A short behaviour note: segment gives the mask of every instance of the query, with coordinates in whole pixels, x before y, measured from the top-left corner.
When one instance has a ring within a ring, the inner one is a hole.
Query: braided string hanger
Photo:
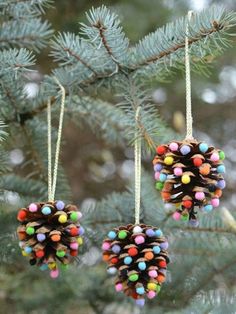
[[[54,201],[56,188],[58,171],[59,156],[60,152],[61,142],[63,123],[65,107],[65,89],[58,80],[59,79],[55,78],[54,79],[60,88],[62,94],[61,98],[60,111],[59,122],[57,138],[55,154],[55,158],[53,172],[52,174],[52,159],[51,138],[52,129],[51,124],[51,103],[50,99],[48,100],[47,107],[47,113],[48,135],[48,200],[50,201]]]
[[[189,47],[189,41],[188,43],[189,37],[189,26],[191,18],[193,14],[193,11],[188,11],[188,19],[186,25],[185,47],[185,69],[186,89],[186,139],[193,139],[193,131],[192,127],[193,123],[192,112],[191,93],[191,79],[190,66]]]
[[[135,138],[134,150],[135,176],[135,224],[139,224],[140,222],[140,213],[141,193],[141,139],[139,136],[138,132],[138,128],[139,116],[141,107],[139,106],[138,106],[136,111],[135,118],[135,127],[136,131]]]

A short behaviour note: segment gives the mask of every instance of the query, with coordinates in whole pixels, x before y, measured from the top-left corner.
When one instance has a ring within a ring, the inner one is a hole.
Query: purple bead
[[[145,304],[145,299],[137,299],[136,301],[136,305],[141,306],[139,307],[143,307]]]
[[[226,184],[225,180],[219,180],[217,183],[217,187],[221,189],[224,189],[226,185]]]
[[[198,227],[199,225],[199,221],[196,219],[190,219],[189,221],[189,225],[191,225],[193,227]]]
[[[187,145],[183,145],[180,149],[180,151],[182,154],[183,155],[187,155],[191,150],[191,148]]]
[[[167,241],[160,244],[161,249],[166,250],[167,250],[169,246]]]
[[[157,163],[157,164],[154,165],[154,171],[157,172],[158,170],[158,172],[162,170],[163,166],[162,165]]]
[[[84,234],[85,231],[83,227],[81,225],[79,228],[79,234],[80,236]]]
[[[152,229],[147,229],[146,231],[146,235],[150,237],[154,237],[155,235],[155,231]]]
[[[63,210],[65,206],[64,202],[59,200],[59,201],[56,202],[56,208],[59,210]]]
[[[116,244],[112,246],[112,252],[116,254],[118,254],[120,252],[121,248],[119,245]]]
[[[43,242],[46,238],[45,234],[39,233],[37,235],[37,239],[39,242]]]

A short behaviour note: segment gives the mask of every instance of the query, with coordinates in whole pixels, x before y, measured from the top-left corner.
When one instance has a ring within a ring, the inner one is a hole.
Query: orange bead
[[[26,239],[27,236],[25,232],[18,232],[18,236],[19,240],[22,240]]]
[[[159,283],[163,283],[165,280],[165,276],[160,274],[159,274],[157,278],[157,280]]]
[[[56,242],[60,241],[61,237],[60,235],[56,234],[51,236],[51,240],[54,242]]]
[[[146,258],[144,259],[151,260],[154,258],[154,254],[151,252],[146,252],[144,256]]]
[[[208,175],[210,172],[210,165],[208,164],[202,164],[199,169],[200,174],[204,175]]]
[[[169,201],[171,197],[171,194],[168,192],[162,191],[161,194],[163,200],[165,201]]]
[[[110,254],[108,253],[104,253],[103,256],[103,261],[108,262],[110,257]]]
[[[218,196],[219,199],[222,195],[222,190],[220,189],[216,189],[216,192],[215,190],[214,195]]]

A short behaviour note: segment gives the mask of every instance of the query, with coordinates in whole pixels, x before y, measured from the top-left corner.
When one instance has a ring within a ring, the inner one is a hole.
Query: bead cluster
[[[143,306],[145,303],[145,297],[152,299],[158,294],[161,288],[161,284],[165,281],[167,264],[169,260],[167,252],[168,247],[168,243],[164,237],[161,230],[155,227],[142,224],[140,225],[134,225],[130,224],[128,225],[113,229],[108,233],[108,237],[104,241],[102,246],[103,252],[103,260],[108,263],[107,272],[112,275],[117,275],[115,283],[115,288],[117,292],[122,291],[128,296],[129,296],[136,300],[136,305]]]
[[[31,265],[37,265],[41,270],[45,270],[49,269],[51,278],[57,278],[59,274],[59,264],[63,268],[67,268],[72,259],[78,255],[79,248],[83,243],[82,234],[83,236],[84,231],[83,227],[79,225],[79,220],[82,216],[75,205],[66,205],[61,201],[54,201],[56,202],[38,203],[32,203],[26,208],[20,209],[18,213],[17,218],[21,223],[17,230],[18,237],[20,241],[19,244],[22,250],[22,255],[29,257],[29,261]]]
[[[225,167],[223,163],[225,156],[224,152],[206,144],[195,140],[186,140],[182,142],[171,142],[170,144],[158,146],[156,150],[157,154],[153,161],[156,184],[156,189],[161,191],[162,198],[165,202],[175,204],[177,210],[173,215],[174,220],[188,220],[192,226],[197,226],[198,222],[196,216],[195,208],[200,208],[205,212],[210,212],[214,208],[219,206],[219,199],[225,186],[225,182],[222,174],[225,173]]]

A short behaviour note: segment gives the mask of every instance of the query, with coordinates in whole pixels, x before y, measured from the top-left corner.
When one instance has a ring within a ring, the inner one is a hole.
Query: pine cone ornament
[[[122,291],[127,295],[135,299],[137,305],[142,306],[145,304],[145,297],[152,299],[157,295],[161,288],[162,283],[165,281],[167,264],[169,260],[167,252],[168,247],[168,243],[164,237],[161,230],[155,227],[149,226],[144,224],[136,225],[128,224],[130,225],[115,228],[108,233],[108,237],[104,241],[102,246],[103,252],[103,260],[108,263],[108,273],[112,275],[117,274],[115,282],[115,288],[117,292]]]
[[[157,154],[153,161],[156,183],[156,188],[161,191],[161,195],[164,202],[175,204],[177,209],[173,216],[174,220],[188,220],[192,226],[197,226],[198,222],[196,216],[196,208],[200,208],[205,212],[210,212],[214,208],[219,206],[219,199],[225,186],[225,182],[222,175],[225,171],[225,167],[223,163],[225,156],[224,152],[211,146],[209,146],[205,143],[196,141],[197,140],[185,140],[181,142],[174,141],[169,144],[158,146],[156,150]]]
[[[18,237],[20,241],[19,244],[22,250],[22,255],[30,258],[29,262],[32,265],[37,265],[41,270],[45,270],[49,269],[51,278],[56,278],[59,274],[59,264],[61,264],[62,268],[67,268],[68,265],[78,254],[79,247],[83,242],[82,236],[84,232],[83,227],[79,225],[79,220],[82,216],[75,205],[65,205],[63,201],[31,203],[27,208],[23,208],[19,210],[17,218],[21,223],[17,230]]]

